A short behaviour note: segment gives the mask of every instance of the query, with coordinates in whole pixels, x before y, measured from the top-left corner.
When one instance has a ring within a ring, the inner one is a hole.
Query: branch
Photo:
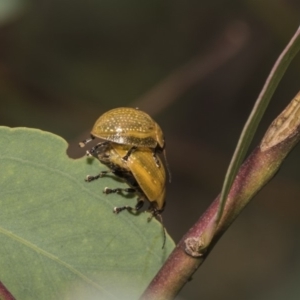
[[[173,299],[185,284],[204,261],[218,240],[244,208],[266,183],[270,181],[276,173],[287,155],[300,140],[300,91],[289,105],[270,126],[260,145],[256,148],[243,164],[240,169],[234,181],[227,198],[222,217],[215,231],[215,221],[218,214],[220,196],[218,196],[206,211],[195,224],[181,240],[164,265],[141,297],[142,300],[151,299]],[[207,247],[207,237],[210,237],[213,230],[215,234]]]
[[[12,295],[3,284],[0,280],[0,300],[15,300],[15,299]]]
[[[239,169],[240,164],[248,148],[260,120],[276,87],[292,59],[300,49],[300,27],[293,38],[275,64],[247,122],[243,131],[233,158],[228,171],[222,192],[194,225],[181,240],[168,259],[141,297],[144,300],[158,300],[173,299],[203,262],[218,240],[244,208],[265,184],[271,180],[287,155],[300,140],[300,91],[288,106],[271,125],[261,143],[252,153]]]

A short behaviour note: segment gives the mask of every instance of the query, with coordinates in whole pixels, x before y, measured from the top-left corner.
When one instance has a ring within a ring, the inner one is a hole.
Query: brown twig
[[[275,174],[285,158],[296,144],[300,141],[300,91],[292,102],[272,124],[266,134],[260,146],[256,148],[240,168],[231,188],[225,205],[222,217],[216,229],[215,222],[218,211],[220,197],[217,197],[211,205],[195,224],[180,241],[162,268],[141,297],[144,300],[160,300],[173,299],[184,285],[204,261],[218,240],[242,210],[266,183],[270,181]],[[210,239],[212,229],[215,232],[208,246],[206,242],[207,235]],[[276,134],[272,129],[276,128]]]
[[[0,300],[15,300],[15,299],[12,295],[3,284],[0,280]]]

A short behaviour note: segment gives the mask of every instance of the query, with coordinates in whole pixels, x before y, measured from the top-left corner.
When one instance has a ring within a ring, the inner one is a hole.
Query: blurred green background
[[[167,185],[167,206],[163,216],[168,231],[177,242],[219,193],[226,170],[243,126],[273,64],[299,25],[300,5],[299,0],[187,1],[89,0],[0,0],[0,124],[13,127],[34,127],[60,135],[70,143],[68,154],[74,158],[84,156],[84,150],[78,148],[78,142],[87,137],[96,119],[108,109],[122,106],[139,107],[154,117],[164,130],[167,142],[167,154],[173,177],[172,183]],[[298,146],[290,155],[274,180],[250,204],[219,242],[205,263],[181,292],[178,299],[223,299],[299,299],[300,291],[300,184],[300,150]],[[253,147],[257,144],[270,123],[299,90],[300,55],[297,56],[283,79],[259,128]]]

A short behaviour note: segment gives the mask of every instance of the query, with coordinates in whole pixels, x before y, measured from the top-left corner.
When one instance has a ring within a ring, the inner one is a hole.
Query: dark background
[[[138,107],[149,113],[162,127],[166,136],[168,160],[172,170],[173,180],[167,187],[167,205],[164,215],[165,226],[176,243],[219,193],[226,170],[244,124],[274,62],[299,26],[300,2],[296,0],[193,1],[121,0],[9,0],[0,2],[0,124],[13,127],[34,127],[60,135],[71,144],[68,152],[71,157],[84,156],[84,150],[78,148],[78,142],[87,137],[96,119],[104,112],[112,108],[123,106]],[[232,299],[299,299],[300,259],[300,185],[300,150],[297,146],[273,181],[259,193],[219,242],[204,264],[180,293],[180,299]],[[283,78],[263,119],[252,147],[257,144],[272,120],[283,109],[299,90],[300,55],[298,55]]]

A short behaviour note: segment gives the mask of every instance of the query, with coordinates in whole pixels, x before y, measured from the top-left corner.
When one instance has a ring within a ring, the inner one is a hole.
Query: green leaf
[[[220,197],[220,204],[216,223],[218,223],[221,219],[226,200],[233,182],[244,159],[261,120],[278,85],[286,71],[289,65],[296,55],[300,50],[300,26],[277,60],[274,65],[259,95],[244,127],[226,173]]]
[[[63,139],[50,133],[33,129],[0,127],[0,185],[0,279],[12,294],[18,299],[136,299],[146,287],[174,248],[174,242],[168,236],[165,248],[162,251],[163,235],[161,224],[154,219],[147,223],[148,213],[142,213],[136,216],[125,211],[117,215],[113,214],[113,207],[130,203],[135,204],[135,198],[129,199],[120,195],[104,195],[102,191],[104,187],[121,187],[126,185],[107,176],[91,183],[84,182],[86,175],[95,175],[106,168],[96,160],[90,160],[85,157],[77,160],[70,159],[66,154],[67,144]]]

